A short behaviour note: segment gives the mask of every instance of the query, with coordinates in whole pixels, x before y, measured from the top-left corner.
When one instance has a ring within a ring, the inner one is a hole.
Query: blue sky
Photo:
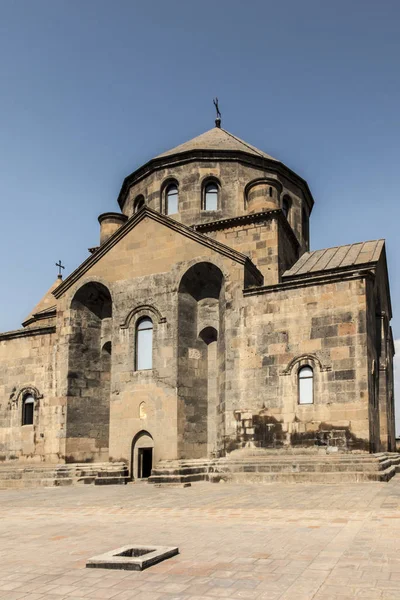
[[[316,202],[311,221],[311,243],[313,249],[371,239],[386,238],[391,279],[395,337],[400,339],[400,281],[398,273],[400,207],[398,197],[400,118],[400,38],[399,33],[400,3],[394,0],[312,1],[228,0],[193,2],[175,0],[144,2],[129,0],[3,0],[0,4],[0,196],[1,202],[0,275],[4,290],[0,297],[0,331],[17,328],[56,277],[55,262],[61,257],[69,274],[87,255],[87,248],[98,243],[98,214],[117,208],[116,199],[124,177],[151,157],[212,127],[214,118],[213,96],[219,96],[224,128],[283,161],[308,181]]]

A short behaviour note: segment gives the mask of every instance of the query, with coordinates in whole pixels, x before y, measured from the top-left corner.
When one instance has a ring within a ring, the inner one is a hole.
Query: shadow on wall
[[[179,458],[197,458],[216,455],[223,425],[218,419],[220,414],[222,380],[225,368],[224,357],[224,314],[225,310],[224,279],[221,270],[212,263],[204,262],[193,265],[183,276],[179,287],[178,302],[178,382],[179,395],[178,414]]]
[[[284,429],[284,423],[262,411],[256,415],[248,411],[235,411],[235,417],[237,424],[235,439],[225,438],[225,451],[228,453],[241,448],[264,448],[277,449],[285,447],[333,447],[345,451],[358,450],[369,451],[369,441],[358,438],[351,432],[349,427],[337,426],[327,423],[319,423],[314,430],[301,432],[293,431],[289,434]]]
[[[90,282],[81,287],[75,295],[71,303],[70,316],[74,328],[69,340],[68,373],[68,401],[66,431],[66,462],[83,462],[108,460],[110,398],[111,346],[112,304],[110,292],[104,285],[97,282]]]

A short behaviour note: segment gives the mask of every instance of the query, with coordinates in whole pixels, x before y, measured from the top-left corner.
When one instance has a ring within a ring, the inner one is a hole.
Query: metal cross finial
[[[62,269],[65,269],[65,265],[64,267],[62,264],[60,259],[58,263],[55,263],[59,270],[58,277],[60,279],[62,279]]]
[[[216,127],[221,127],[221,120],[222,116],[220,111],[219,108],[218,102],[218,98],[216,97],[213,101],[214,105],[216,109],[217,115],[215,122]]]

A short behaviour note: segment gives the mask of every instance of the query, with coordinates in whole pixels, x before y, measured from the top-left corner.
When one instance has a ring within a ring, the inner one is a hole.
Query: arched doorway
[[[154,442],[150,433],[143,430],[134,436],[132,443],[131,464],[131,475],[132,479],[147,479],[151,474],[153,463],[153,458]]]

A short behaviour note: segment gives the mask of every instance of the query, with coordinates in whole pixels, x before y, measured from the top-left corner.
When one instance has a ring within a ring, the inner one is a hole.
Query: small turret
[[[98,218],[100,225],[100,246],[106,241],[127,221],[128,217],[124,214],[111,212],[101,214]]]

